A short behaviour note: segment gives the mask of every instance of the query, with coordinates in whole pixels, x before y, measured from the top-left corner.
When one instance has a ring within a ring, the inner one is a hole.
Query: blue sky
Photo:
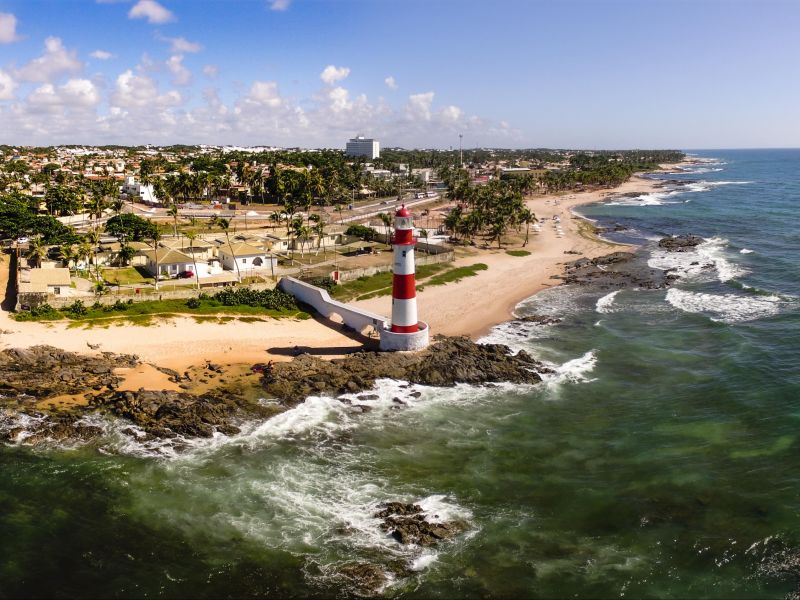
[[[800,1],[537,0],[403,0],[0,0],[0,142],[16,144],[89,143],[219,143],[342,148],[346,139],[359,132],[379,138],[383,144],[416,147],[455,147],[462,132],[465,146],[619,148],[642,147],[712,148],[800,146]]]

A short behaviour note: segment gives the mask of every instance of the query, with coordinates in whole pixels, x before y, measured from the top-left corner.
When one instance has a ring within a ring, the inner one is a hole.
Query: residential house
[[[267,250],[247,242],[233,242],[229,244],[220,245],[217,249],[223,266],[226,270],[237,271],[244,277],[252,275],[270,275],[274,273],[277,266],[277,259],[269,254]]]

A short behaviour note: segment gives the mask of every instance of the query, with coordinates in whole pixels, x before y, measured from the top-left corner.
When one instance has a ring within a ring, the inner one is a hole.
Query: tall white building
[[[346,145],[346,154],[350,156],[363,156],[372,159],[379,158],[380,154],[379,145],[379,141],[370,138],[366,138],[362,135],[359,135],[349,140]]]
[[[125,181],[120,190],[121,193],[126,195],[130,200],[137,201],[149,204],[156,204],[160,201],[155,196],[153,185],[143,185],[136,182],[135,177],[131,176],[127,176]]]

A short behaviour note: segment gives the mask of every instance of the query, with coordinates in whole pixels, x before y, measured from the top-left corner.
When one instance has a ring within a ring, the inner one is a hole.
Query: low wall
[[[60,297],[48,295],[45,301],[55,308],[62,308],[70,305],[79,299],[88,306],[97,302],[103,305],[111,305],[119,301],[126,302],[131,299],[135,302],[175,299],[186,299],[197,297],[201,293],[212,295],[223,288],[205,288],[198,290],[191,287],[186,289],[155,292],[152,288],[140,288],[140,294],[118,293],[115,289],[99,297],[92,295],[80,296],[76,295]],[[256,290],[274,289],[277,285],[273,282],[241,286]]]
[[[380,332],[388,327],[390,321],[386,317],[350,306],[346,304],[332,299],[326,290],[320,288],[291,277],[283,277],[278,284],[278,288],[292,295],[299,301],[313,307],[322,317],[329,318],[335,314],[339,315],[347,326],[360,332],[369,325]]]
[[[418,324],[420,328],[419,331],[411,333],[396,333],[388,329],[380,330],[380,342],[379,346],[381,351],[417,351],[426,348],[429,344],[429,328],[427,323],[420,321]]]
[[[351,281],[361,277],[374,275],[379,273],[392,271],[393,266],[392,264],[373,266],[339,272],[339,282]],[[415,263],[418,267],[420,265],[437,264],[455,261],[454,251],[448,250],[437,254],[421,255],[415,252]]]

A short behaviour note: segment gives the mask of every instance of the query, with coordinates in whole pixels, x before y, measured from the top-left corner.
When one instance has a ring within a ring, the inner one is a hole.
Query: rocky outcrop
[[[435,386],[451,386],[457,383],[479,384],[492,382],[535,383],[541,381],[540,374],[551,370],[522,351],[515,354],[506,346],[495,344],[478,344],[466,338],[444,338],[420,353],[394,353],[360,352],[341,359],[327,361],[308,355],[302,355],[289,362],[274,365],[263,377],[263,384],[267,393],[288,403],[296,403],[313,394],[329,394],[356,393],[372,387],[376,379],[383,378],[399,379],[419,384]]]
[[[125,419],[138,426],[148,434],[158,437],[173,437],[177,435],[189,437],[211,437],[215,431],[230,435],[240,431],[232,422],[244,416],[254,416],[253,412],[258,410],[259,406],[244,403],[235,397],[198,396],[184,392],[139,390],[138,392],[112,392],[99,395],[90,400],[90,405],[99,411]]]
[[[131,355],[119,355],[108,352],[104,352],[98,355],[83,355],[65,351],[51,346],[36,346],[25,349],[8,349],[0,352],[0,394],[7,396],[27,395],[40,400],[57,395],[79,393],[83,390],[98,390],[115,387],[120,379],[112,373],[114,369],[120,367],[135,367],[138,363],[138,357]]]
[[[422,507],[418,505],[399,502],[390,502],[379,505],[379,511],[373,515],[377,518],[383,519],[380,527],[401,544],[415,544],[421,546],[433,546],[462,532],[468,527],[465,522],[456,520],[439,522],[431,521],[424,513]]]
[[[565,283],[584,286],[590,286],[602,289],[611,289],[629,287],[634,287],[646,289],[658,289],[668,286],[676,279],[675,275],[664,271],[643,266],[639,261],[635,261],[637,255],[627,252],[616,252],[592,259],[582,258],[566,264],[564,275],[560,277]]]
[[[684,252],[691,251],[697,246],[703,242],[703,238],[696,236],[687,234],[662,238],[658,243],[659,247],[669,252]]]

